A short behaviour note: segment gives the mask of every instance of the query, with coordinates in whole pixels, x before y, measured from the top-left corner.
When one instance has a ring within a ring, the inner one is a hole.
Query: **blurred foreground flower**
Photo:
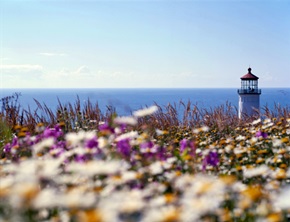
[[[143,109],[133,112],[133,115],[136,117],[142,117],[150,115],[154,113],[158,110],[158,107],[156,106],[151,106],[151,107]]]

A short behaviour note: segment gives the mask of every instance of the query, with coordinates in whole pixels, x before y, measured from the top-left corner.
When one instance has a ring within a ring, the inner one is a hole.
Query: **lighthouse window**
[[[257,92],[258,88],[258,81],[256,80],[242,80],[241,85],[241,89],[246,93],[253,93]]]

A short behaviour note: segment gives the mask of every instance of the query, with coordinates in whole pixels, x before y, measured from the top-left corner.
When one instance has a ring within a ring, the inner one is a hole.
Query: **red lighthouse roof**
[[[241,77],[241,80],[258,80],[259,78],[253,74],[251,72],[251,68],[248,68],[248,73]]]

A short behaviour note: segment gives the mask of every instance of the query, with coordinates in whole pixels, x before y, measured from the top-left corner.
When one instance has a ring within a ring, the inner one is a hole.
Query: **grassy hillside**
[[[0,192],[0,220],[7,221],[226,221],[289,221],[290,205],[289,199],[290,193],[290,115],[289,108],[278,107],[270,112],[265,106],[260,116],[246,117],[242,120],[238,119],[236,110],[229,104],[211,109],[200,109],[195,105],[181,103],[161,107],[157,105],[133,112],[131,116],[118,116],[110,106],[105,112],[101,112],[97,104],[93,104],[88,100],[82,107],[79,100],[65,106],[60,103],[56,113],[38,102],[38,111],[24,110],[11,100],[16,98],[6,99],[1,111]],[[177,113],[177,106],[184,106],[184,114]]]

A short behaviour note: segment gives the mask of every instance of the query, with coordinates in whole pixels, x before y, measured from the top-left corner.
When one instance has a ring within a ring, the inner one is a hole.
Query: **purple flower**
[[[5,153],[10,153],[13,146],[14,148],[17,144],[18,146],[18,139],[19,138],[15,137],[12,139],[12,143],[8,143],[4,146],[3,151]]]
[[[117,149],[120,153],[126,157],[129,157],[131,149],[131,147],[129,143],[129,139],[124,139],[117,142]]]
[[[216,167],[218,165],[219,161],[218,153],[213,151],[210,151],[205,157],[203,160],[203,162],[202,166],[203,170],[205,170],[207,165],[212,165],[210,166]]]
[[[18,143],[18,138],[16,137],[14,137],[12,141],[11,147],[16,146]]]
[[[82,155],[80,154],[75,157],[75,161],[81,163],[85,162],[87,160],[87,156],[86,155]]]
[[[184,139],[180,141],[180,151],[182,154],[187,147],[187,141],[188,140]]]
[[[43,136],[44,138],[53,137],[57,138],[63,135],[63,134],[59,125],[57,125],[53,128],[46,128],[43,133]]]
[[[114,128],[111,127],[108,123],[104,123],[104,124],[99,125],[99,130],[103,132],[115,133],[114,132]]]
[[[158,146],[157,148],[156,157],[160,160],[166,160],[168,156],[166,152],[166,148],[162,146]]]
[[[147,151],[151,152],[152,151],[151,148],[153,148],[154,144],[152,141],[147,141],[140,144],[140,150],[146,152]]]
[[[183,154],[183,152],[187,150],[188,154],[192,156],[196,155],[195,154],[195,145],[194,141],[185,139],[184,139],[180,141],[180,153]]]
[[[59,148],[66,149],[66,145],[67,145],[65,141],[58,141],[50,148],[52,149]]]
[[[3,151],[5,153],[10,153],[11,152],[11,148],[10,143],[8,143],[4,146]]]
[[[69,149],[66,146],[66,142],[64,141],[56,141],[55,144],[50,147],[50,150],[51,152],[54,157],[58,157],[65,152],[65,150]]]
[[[267,138],[268,136],[268,134],[264,132],[260,131],[259,131],[256,133],[256,137],[260,137]]]
[[[122,133],[124,133],[126,131],[127,127],[127,125],[125,124],[120,124],[120,128]]]
[[[90,148],[90,149],[98,147],[98,142],[96,137],[94,137],[86,141],[86,147]]]

